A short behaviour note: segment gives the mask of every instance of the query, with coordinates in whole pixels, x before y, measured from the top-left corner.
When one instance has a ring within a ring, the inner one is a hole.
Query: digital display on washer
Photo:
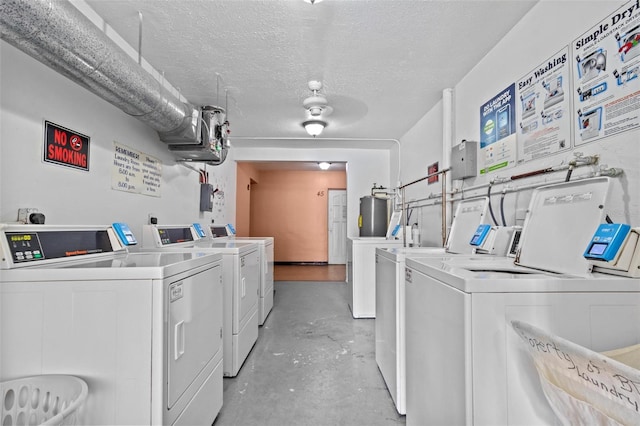
[[[227,227],[225,226],[211,226],[210,229],[212,233],[213,237],[219,237],[228,236]]]
[[[179,243],[193,241],[193,236],[190,227],[186,227],[184,228],[158,228],[158,232],[160,237],[161,242],[163,245]]]
[[[92,230],[90,231],[47,231],[28,233],[17,233],[7,232],[6,236],[13,261],[18,263],[86,255],[113,251],[107,230]]]
[[[597,255],[595,256],[602,255],[605,251],[606,249],[609,244],[605,243],[594,243],[591,247],[589,251],[590,256],[591,255]]]

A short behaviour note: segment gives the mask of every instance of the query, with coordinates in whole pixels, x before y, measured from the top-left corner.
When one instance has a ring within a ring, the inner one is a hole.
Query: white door
[[[327,191],[329,204],[328,209],[328,264],[346,264],[347,257],[346,254],[347,230],[347,199],[346,190],[335,190],[331,189]]]

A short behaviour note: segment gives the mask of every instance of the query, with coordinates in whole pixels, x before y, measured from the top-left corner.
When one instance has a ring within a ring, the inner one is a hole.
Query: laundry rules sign
[[[161,196],[162,161],[149,155],[124,145],[114,142],[114,153],[112,169],[112,189],[127,192],[157,197]]]
[[[90,138],[74,130],[68,129],[45,120],[44,161],[60,165],[85,171],[89,171],[89,146]]]

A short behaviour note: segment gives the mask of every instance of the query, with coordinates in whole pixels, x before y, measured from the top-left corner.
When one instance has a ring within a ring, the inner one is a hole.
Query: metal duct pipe
[[[196,143],[198,139],[198,129],[199,111],[191,105],[179,100],[166,89],[150,74],[140,66],[85,16],[68,1],[58,0],[0,0],[0,37],[4,40],[129,114],[149,125],[159,133],[162,140],[173,143]]]

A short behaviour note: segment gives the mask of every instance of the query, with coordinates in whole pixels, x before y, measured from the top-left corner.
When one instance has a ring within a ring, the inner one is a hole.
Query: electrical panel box
[[[463,141],[461,143],[453,147],[451,151],[450,162],[451,160],[451,178],[454,180],[458,180],[477,176],[477,166],[478,142],[474,141]]]
[[[206,183],[202,183],[200,186],[200,212],[209,211],[209,212],[213,211],[213,185]]]

